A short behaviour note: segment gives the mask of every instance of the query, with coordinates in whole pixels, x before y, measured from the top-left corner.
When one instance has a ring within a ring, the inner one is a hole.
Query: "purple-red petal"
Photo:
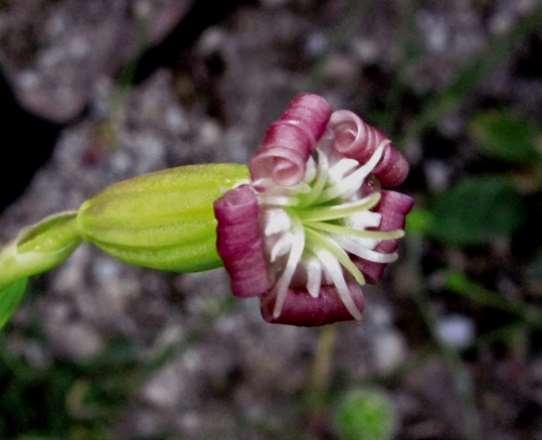
[[[274,181],[283,185],[290,185],[298,183],[304,176],[306,162],[312,149],[312,144],[309,138],[301,128],[293,125],[275,122],[268,129],[266,133],[261,147],[252,159],[250,163],[251,174],[253,179],[271,177]]]
[[[407,177],[409,173],[410,167],[408,162],[401,152],[400,152],[392,145],[388,145],[385,150],[382,158],[378,165],[373,172],[384,186],[393,187],[400,185]]]
[[[405,157],[392,145],[387,137],[377,129],[366,123],[353,112],[346,110],[339,110],[332,113],[330,118],[329,127],[335,137],[333,144],[333,149],[347,157],[352,158],[363,164],[369,160],[380,144],[386,144],[383,156],[373,173],[380,181],[385,186],[396,186],[402,183],[408,175],[409,171],[409,165]]]
[[[276,298],[275,294],[272,291],[261,297],[261,312],[262,316],[267,322],[300,326],[319,326],[336,322],[353,320],[354,319],[345,307],[338,294],[334,286],[322,286],[320,290],[320,294],[318,298],[314,298],[304,289],[289,288],[280,316],[277,318],[273,318],[273,310]],[[361,312],[363,312],[364,306],[364,296],[360,287],[354,283],[349,283],[349,290],[356,305]]]
[[[414,204],[414,199],[406,194],[387,190],[381,191],[381,199],[375,211],[382,215],[382,219],[380,225],[377,230],[384,231],[388,231],[400,229],[404,229],[406,216],[410,211]],[[356,264],[363,273],[368,282],[374,284],[378,282],[382,277],[387,264],[371,262],[363,259],[356,259]],[[398,246],[398,240],[386,240],[378,244],[375,250],[385,253],[391,253],[397,250]]]
[[[250,163],[250,168],[252,179],[269,178],[281,185],[292,185],[300,182],[304,177],[306,162],[325,130],[331,113],[331,108],[325,99],[317,95],[309,94],[300,94],[293,99],[277,121],[270,125],[259,148]]]
[[[247,185],[243,185],[225,193],[221,198],[214,202],[215,215],[218,221],[217,232],[217,249],[230,276],[231,286],[234,295],[240,297],[258,296],[269,290],[273,285],[267,269],[267,263],[265,258],[263,238],[260,229],[259,208],[256,196],[251,188]]]

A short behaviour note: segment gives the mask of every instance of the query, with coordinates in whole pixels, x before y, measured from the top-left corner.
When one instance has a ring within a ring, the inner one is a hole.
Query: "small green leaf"
[[[392,438],[396,427],[396,413],[393,404],[383,391],[371,389],[358,389],[348,393],[340,403],[335,414],[335,422],[339,434],[339,438],[343,440],[388,440]]]
[[[541,142],[542,130],[535,124],[529,120],[513,113],[500,111],[493,111],[480,114],[474,118],[470,126],[470,131],[472,136],[482,152],[488,156],[511,162],[526,163],[541,158],[537,149],[537,144]]]
[[[26,289],[28,279],[24,278],[16,281],[13,283],[0,289],[0,330],[6,324],[13,314],[23,297]]]
[[[449,244],[461,246],[487,243],[499,237],[506,237],[515,231],[523,222],[525,213],[521,198],[505,180],[497,177],[477,177],[465,179],[448,191],[438,197],[432,209],[433,217],[430,230],[432,236]]]

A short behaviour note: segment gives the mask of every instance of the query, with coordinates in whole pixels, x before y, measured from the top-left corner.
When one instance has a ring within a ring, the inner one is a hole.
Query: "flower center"
[[[367,162],[361,166],[358,161],[348,158],[336,158],[319,149],[315,159],[310,158],[307,164],[304,179],[301,183],[291,186],[278,185],[270,179],[262,179],[254,184],[259,191],[258,196],[264,213],[263,228],[268,256],[277,279],[275,286],[276,298],[273,314],[275,319],[280,316],[290,284],[304,284],[308,293],[317,299],[322,284],[334,284],[341,300],[346,308],[355,319],[361,319],[361,314],[350,294],[346,278],[352,278],[361,285],[365,284],[364,276],[353,261],[352,256],[379,263],[388,263],[397,260],[397,253],[381,253],[374,250],[380,241],[398,239],[404,236],[404,230],[395,230],[385,232],[367,229],[379,227],[382,215],[371,210],[379,204],[381,196],[380,191],[374,191],[365,196],[360,195],[362,186],[381,159],[388,142],[382,142]]]

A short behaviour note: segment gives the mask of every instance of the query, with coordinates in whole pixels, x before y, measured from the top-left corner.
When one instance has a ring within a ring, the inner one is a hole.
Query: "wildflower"
[[[379,282],[387,265],[397,259],[398,240],[404,235],[405,217],[412,208],[413,199],[407,195],[381,188],[399,185],[407,176],[409,169],[407,161],[383,134],[347,110],[333,111],[326,100],[318,95],[303,94],[294,98],[279,119],[270,125],[259,148],[250,163],[251,182],[228,191],[213,204],[217,222],[217,249],[230,276],[233,294],[239,297],[260,297],[262,317],[268,322],[310,326],[361,318],[364,303],[361,285]]]
[[[378,282],[386,266],[397,258],[397,240],[402,237],[405,218],[414,203],[409,196],[383,188],[399,185],[408,175],[408,163],[384,135],[348,110],[333,111],[324,98],[304,93],[296,97],[277,121],[270,125],[249,166],[238,164],[211,164],[187,165],[151,173],[114,184],[87,200],[76,210],[57,214],[23,230],[15,239],[0,249],[0,309],[14,311],[15,299],[20,300],[27,278],[52,269],[66,260],[81,244],[88,243],[129,264],[166,271],[193,272],[225,266],[230,275],[233,294],[239,297],[260,296],[262,316],[269,322],[309,326],[360,318],[363,307],[362,284]]]

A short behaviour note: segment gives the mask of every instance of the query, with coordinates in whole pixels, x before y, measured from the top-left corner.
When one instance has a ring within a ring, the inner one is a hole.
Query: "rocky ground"
[[[541,243],[529,233],[542,212],[539,174],[523,163],[508,164],[480,153],[470,133],[472,120],[480,112],[503,107],[542,124],[542,75],[537,59],[542,43],[541,24],[537,1],[365,2],[350,0],[270,0],[235,2],[212,11],[214,2],[166,1],[0,0],[0,62],[19,107],[38,116],[57,134],[50,141],[51,157],[39,166],[24,191],[15,195],[0,217],[0,242],[6,242],[22,227],[55,212],[72,208],[114,181],[167,167],[198,162],[246,162],[265,129],[297,91],[312,90],[324,95],[337,107],[352,108],[389,132],[411,160],[414,172],[405,189],[416,195],[420,212],[462,179],[489,173],[512,179],[526,212],[523,227],[474,245],[457,245],[416,227],[404,246],[402,262],[395,265],[381,285],[367,291],[368,308],[363,324],[341,324],[328,331],[268,325],[261,320],[256,301],[232,301],[224,271],[187,275],[166,274],[125,266],[89,246],[80,248],[64,266],[34,281],[28,298],[1,339],[0,394],[0,438],[19,438],[33,434],[80,438],[184,438],[195,439],[338,438],[332,415],[344,392],[363,385],[377,386],[390,396],[397,409],[397,439],[542,439],[542,359],[538,342],[540,324],[479,302],[479,297],[465,300],[446,291],[442,269],[465,272],[480,286],[532,307],[540,303],[540,273],[530,276]],[[4,144],[22,171],[46,137],[32,136],[31,124],[19,143]],[[332,341],[323,379],[314,381],[325,355],[324,339]],[[323,388],[325,403],[310,400],[315,387]],[[10,189],[8,171],[2,173],[2,186]]]

